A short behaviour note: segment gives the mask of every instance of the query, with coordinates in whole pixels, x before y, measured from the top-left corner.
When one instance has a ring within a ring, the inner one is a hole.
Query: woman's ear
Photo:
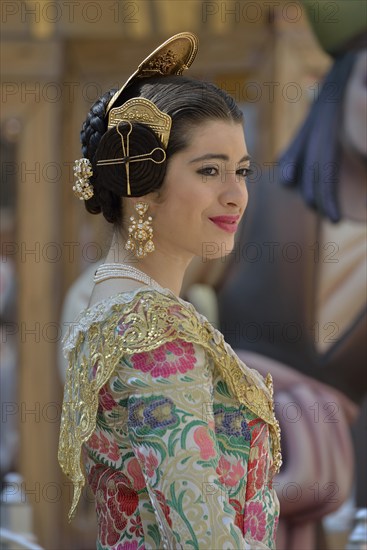
[[[162,187],[148,194],[143,197],[150,206],[150,211],[154,211],[154,205],[156,204],[160,204],[163,202],[164,192],[164,182],[162,186]]]

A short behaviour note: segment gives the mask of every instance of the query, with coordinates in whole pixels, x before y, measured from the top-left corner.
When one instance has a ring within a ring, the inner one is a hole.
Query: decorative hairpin
[[[149,153],[145,153],[140,155],[130,156],[129,151],[129,138],[132,131],[132,124],[128,121],[120,121],[117,126],[116,129],[121,138],[123,157],[110,159],[103,159],[98,161],[96,166],[106,166],[116,164],[123,164],[125,165],[127,180],[127,195],[131,196],[130,175],[129,166],[130,162],[137,162],[150,160],[156,164],[162,164],[166,159],[166,153],[163,148],[157,147],[153,149]],[[119,126],[120,122],[127,122],[129,129],[126,135],[126,144],[125,146],[124,135],[120,131]],[[162,155],[160,159],[155,159],[153,155],[158,151]]]
[[[113,107],[124,90],[140,78],[146,78],[159,76],[180,75],[190,67],[196,56],[198,49],[198,38],[191,32],[182,32],[171,37],[157,48],[146,58],[142,62],[121,88],[115,93],[107,105],[106,112],[108,116],[108,128],[116,127],[120,121],[140,122],[149,126],[160,138],[165,149],[167,149],[171,125],[171,119],[168,114],[163,113],[151,102],[142,98],[134,98],[126,102],[120,107]],[[74,194],[82,200],[88,200],[93,196],[94,192],[93,186],[89,180],[93,173],[92,167],[88,159],[83,158],[75,161],[74,172],[77,180],[73,188]],[[152,157],[157,149],[153,149],[150,153],[133,158],[126,155],[122,158],[103,161],[99,161],[98,165],[118,163],[125,164],[127,172],[128,188],[128,194],[130,194],[129,163],[140,160],[150,160],[156,163],[165,162],[165,150],[157,148],[164,152],[164,157],[159,162]]]
[[[94,194],[94,190],[93,186],[90,182],[89,178],[93,175],[93,171],[92,166],[88,158],[83,158],[81,159],[75,160],[73,170],[76,178],[76,182],[72,189],[77,197],[81,200],[87,200],[91,198]]]
[[[140,64],[137,69],[114,95],[109,102],[106,110],[107,114],[113,107],[124,90],[133,84],[136,80],[140,78],[163,77],[171,75],[180,75],[191,66],[196,56],[198,49],[198,38],[192,32],[183,32],[175,35],[168,39],[146,57]]]
[[[155,104],[145,98],[137,97],[129,100],[121,106],[113,109],[109,112],[108,129],[115,127],[121,138],[123,156],[119,158],[107,159],[102,159],[97,162],[97,166],[103,166],[117,164],[125,164],[127,180],[127,195],[131,196],[130,175],[129,166],[130,162],[137,162],[149,160],[156,164],[162,164],[166,159],[166,153],[164,149],[160,147],[156,147],[149,152],[140,155],[130,156],[129,151],[129,140],[132,129],[132,122],[138,122],[149,126],[160,139],[164,147],[168,146],[172,120],[169,115],[160,111]],[[126,145],[124,135],[120,132],[119,125],[122,121],[129,125],[129,129],[126,135]],[[156,159],[158,153],[160,153],[161,158]]]

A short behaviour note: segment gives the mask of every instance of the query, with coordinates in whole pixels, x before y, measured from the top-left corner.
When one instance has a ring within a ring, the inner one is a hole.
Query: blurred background
[[[17,502],[19,488],[26,495],[32,521],[21,526],[21,512],[14,530],[31,531],[34,542],[49,550],[93,548],[96,524],[91,498],[86,493],[73,524],[66,523],[71,496],[71,485],[61,473],[57,460],[57,451],[63,381],[59,350],[62,333],[62,307],[68,289],[86,268],[102,259],[111,239],[111,230],[102,217],[90,216],[72,192],[74,159],[81,158],[79,132],[91,104],[107,89],[121,85],[146,55],[174,33],[190,30],[198,35],[201,47],[188,76],[210,80],[233,95],[244,111],[248,149],[256,164],[273,163],[294,137],[319,91],[322,79],[332,64],[333,58],[320,47],[299,2],[283,0],[271,1],[133,0],[54,0],[2,0],[1,5],[1,67],[2,71],[0,137],[2,163],[0,224],[1,244],[0,282],[1,374],[1,477],[15,471],[23,477],[9,479],[3,493],[3,502]],[[338,2],[314,2],[315,17],[328,22],[338,15]]]

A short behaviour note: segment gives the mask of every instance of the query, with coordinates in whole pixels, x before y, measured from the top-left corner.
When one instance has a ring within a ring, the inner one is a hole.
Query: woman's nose
[[[234,171],[227,171],[225,175],[225,189],[223,189],[222,200],[225,204],[240,207],[243,211],[246,207],[248,202],[248,192],[246,182],[244,178],[239,175]]]

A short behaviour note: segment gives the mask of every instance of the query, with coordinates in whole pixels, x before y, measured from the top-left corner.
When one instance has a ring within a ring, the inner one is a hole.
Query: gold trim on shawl
[[[137,293],[130,302],[112,305],[104,319],[93,323],[88,329],[79,333],[75,346],[69,353],[62,414],[58,458],[63,472],[72,480],[74,487],[73,499],[69,513],[69,521],[73,517],[85,480],[81,462],[82,445],[89,439],[95,429],[98,406],[98,394],[115,370],[122,356],[151,351],[177,338],[202,346],[214,360],[223,378],[238,401],[269,424],[272,444],[274,474],[278,472],[281,464],[280,437],[280,428],[274,414],[271,377],[269,374],[264,383],[257,373],[243,364],[225,342],[222,334],[218,331],[204,318],[197,313],[194,307],[170,295],[147,289]],[[115,331],[117,326],[121,326],[121,334]]]

